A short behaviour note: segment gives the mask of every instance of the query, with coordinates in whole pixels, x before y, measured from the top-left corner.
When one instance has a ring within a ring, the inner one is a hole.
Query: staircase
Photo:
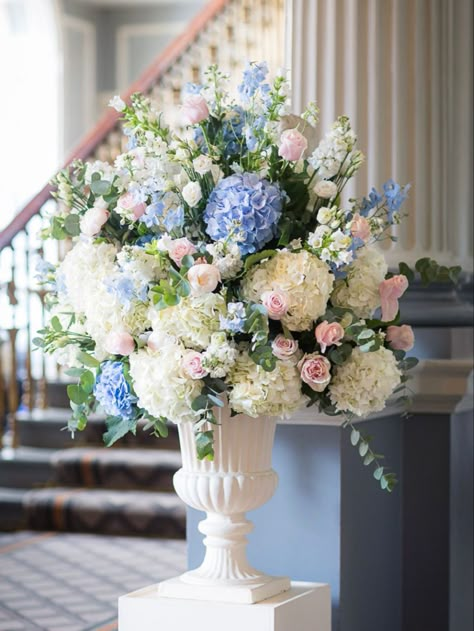
[[[136,437],[122,439],[119,445],[107,450],[102,446],[103,418],[97,417],[73,441],[67,431],[61,431],[67,424],[68,413],[64,378],[53,359],[32,351],[32,339],[45,320],[45,293],[35,280],[35,265],[44,255],[52,263],[59,262],[68,246],[60,243],[56,252],[38,239],[43,224],[42,214],[56,204],[47,184],[0,234],[0,530],[27,529],[185,538],[185,509],[173,491],[172,476],[181,464],[176,429],[171,426],[169,439],[159,440],[139,430]],[[284,65],[284,0],[211,0],[173,43],[166,48],[149,68],[122,97],[127,100],[137,90],[151,96],[165,113],[177,112],[183,86],[188,82],[198,82],[204,69],[211,64],[218,64],[236,83],[246,60],[266,60],[272,69]],[[124,148],[118,112],[110,109],[72,153],[66,164],[75,159],[113,161]]]

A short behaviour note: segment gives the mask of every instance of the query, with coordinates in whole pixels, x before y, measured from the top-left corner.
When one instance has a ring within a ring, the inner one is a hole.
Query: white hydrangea
[[[229,394],[229,403],[236,412],[255,417],[262,415],[287,417],[307,402],[307,398],[302,394],[300,375],[295,365],[291,362],[277,360],[275,370],[267,372],[250,358],[247,351],[243,351],[239,356],[230,374],[230,380],[232,388]]]
[[[356,259],[347,269],[347,279],[337,281],[332,297],[332,302],[335,306],[346,307],[352,310],[359,318],[370,318],[380,305],[379,285],[384,280],[388,267],[382,252],[375,246],[367,245],[358,250],[358,255]]]
[[[190,296],[181,300],[178,305],[161,310],[156,310],[152,306],[148,312],[153,330],[177,337],[188,347],[198,350],[203,350],[209,346],[211,339],[211,335],[219,330],[219,315],[226,315],[226,303],[224,297],[219,294],[210,293],[199,296]]]
[[[211,335],[210,343],[203,355],[202,366],[209,371],[210,376],[214,378],[224,378],[235,363],[238,355],[238,351],[234,342],[227,339],[225,332],[218,332]]]
[[[337,369],[329,388],[330,397],[337,410],[341,412],[347,411],[359,416],[363,416],[383,410],[387,400],[400,383],[401,372],[397,365],[397,361],[393,353],[384,347],[380,347],[377,351],[364,353],[359,348],[355,349],[347,362]]]
[[[200,394],[202,387],[202,381],[190,379],[184,375],[181,369],[181,362],[186,351],[181,344],[170,341],[166,344],[163,344],[158,351],[153,351],[149,348],[140,350],[130,356],[130,374],[133,380],[134,389],[138,399],[138,405],[154,417],[163,417],[175,423],[190,422],[197,420],[197,415],[191,408],[192,401]]]
[[[325,313],[328,300],[332,290],[334,278],[328,265],[312,254],[306,251],[294,252],[284,250],[278,252],[274,257],[255,265],[243,282],[242,287],[243,294],[246,299],[260,303],[263,292],[279,290],[288,294],[289,306],[287,313],[281,318],[281,322],[292,331],[303,331],[311,328],[313,321]]]
[[[237,244],[233,243],[232,244],[221,241],[206,245],[206,249],[213,258],[213,263],[218,269],[223,280],[235,277],[239,273],[243,266],[240,250]]]

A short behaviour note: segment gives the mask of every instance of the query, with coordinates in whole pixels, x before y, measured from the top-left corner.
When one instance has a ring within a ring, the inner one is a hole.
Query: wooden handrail
[[[129,100],[131,95],[137,92],[147,92],[169,68],[172,63],[190,46],[209,21],[221,12],[229,0],[210,0],[190,23],[186,30],[166,47],[123,96],[124,100]],[[0,234],[0,251],[5,247],[9,246],[16,235],[25,228],[32,217],[39,212],[41,208],[51,195],[52,188],[48,183],[40,190],[12,220]],[[74,159],[87,159],[118,122],[120,114],[111,108],[102,117],[91,131],[84,137],[65,162],[65,166],[69,165]]]

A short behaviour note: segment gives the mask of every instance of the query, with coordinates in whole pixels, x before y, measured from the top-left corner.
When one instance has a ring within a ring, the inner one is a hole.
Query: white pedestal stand
[[[331,602],[329,586],[324,584],[294,582],[286,592],[252,605],[164,597],[158,596],[159,585],[153,585],[124,596],[119,599],[119,624],[118,631],[224,631],[291,631],[331,631]]]

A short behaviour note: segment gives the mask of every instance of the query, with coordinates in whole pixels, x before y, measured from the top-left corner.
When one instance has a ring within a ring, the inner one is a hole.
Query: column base
[[[159,592],[160,584],[147,587],[121,597],[119,601],[119,631],[190,631],[222,631],[223,627],[227,631],[263,631],[331,631],[331,602],[329,585],[323,584],[293,582],[289,591],[251,606],[235,603],[212,602],[178,598],[160,597]]]
[[[164,581],[158,585],[158,592],[160,597],[230,603],[253,604],[271,598],[289,590],[291,586],[290,578],[280,577],[262,576],[261,580],[256,579],[248,584],[223,584],[218,581],[213,585],[188,582],[181,577],[177,577]]]

